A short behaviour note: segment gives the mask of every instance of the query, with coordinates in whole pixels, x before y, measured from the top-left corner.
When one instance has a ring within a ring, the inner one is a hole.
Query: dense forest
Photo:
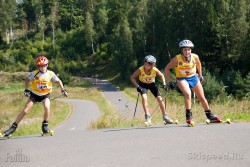
[[[30,71],[36,68],[35,60],[38,55],[42,54],[50,58],[50,68],[59,74],[66,84],[72,75],[96,75],[103,76],[107,72],[115,75],[122,80],[128,83],[130,75],[138,66],[142,65],[143,59],[147,54],[153,54],[157,59],[157,67],[162,70],[171,59],[180,52],[177,44],[184,39],[190,39],[195,45],[193,52],[199,55],[203,66],[206,79],[205,90],[208,94],[212,92],[210,99],[223,95],[232,95],[237,98],[249,97],[250,85],[250,0],[0,0],[0,71],[12,72],[21,71]]]

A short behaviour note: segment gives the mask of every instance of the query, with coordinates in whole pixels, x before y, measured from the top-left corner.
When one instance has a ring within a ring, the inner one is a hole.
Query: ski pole
[[[51,101],[62,96],[62,94],[60,95],[55,97],[50,100]]]
[[[166,99],[167,95],[170,91],[169,89],[166,93],[165,97],[161,100],[162,103],[165,99],[165,110],[166,108]],[[158,104],[150,116],[150,118],[153,116],[160,104]]]
[[[133,117],[131,126],[133,126],[133,124],[136,112],[138,101],[140,92],[139,94],[138,92],[137,100],[135,108]]]
[[[195,104],[195,100],[196,96],[195,92],[193,90],[193,104]]]

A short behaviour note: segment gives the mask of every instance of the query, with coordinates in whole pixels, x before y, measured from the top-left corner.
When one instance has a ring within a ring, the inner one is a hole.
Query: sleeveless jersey
[[[48,70],[44,73],[42,73],[37,70],[36,70],[31,73],[30,74],[28,77],[29,80],[32,80],[31,87],[31,91],[35,94],[40,96],[48,94],[52,92],[52,81],[59,81],[59,79],[54,73],[54,72]]]
[[[183,62],[181,55],[182,54],[180,54],[176,56],[178,61],[178,65],[175,68],[176,77],[179,78],[188,78],[192,76],[196,75],[196,66],[195,57],[199,56],[195,54],[191,54],[190,58],[190,62],[186,63],[187,62]]]
[[[144,66],[143,66],[138,69],[142,72],[141,73],[139,76],[139,80],[143,83],[149,84],[155,82],[156,72],[156,67],[153,67],[151,71],[151,74],[149,75],[146,74],[144,68]]]

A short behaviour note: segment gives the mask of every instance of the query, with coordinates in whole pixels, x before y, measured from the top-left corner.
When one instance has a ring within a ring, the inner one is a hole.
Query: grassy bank
[[[243,100],[239,101],[234,99],[229,98],[225,103],[214,103],[210,104],[211,110],[222,119],[230,118],[234,122],[250,122],[250,100]],[[166,108],[168,113],[173,120],[177,119],[180,123],[185,124],[185,112],[184,101],[183,96],[179,94],[175,91],[173,91],[167,94],[162,93],[162,97],[167,99],[166,104]],[[104,113],[102,117],[96,122],[91,125],[92,128],[102,128],[123,127],[127,127],[131,126],[132,120],[132,116],[127,117],[117,114],[121,112],[113,112],[115,111],[110,112]],[[149,107],[151,114],[154,112],[154,114],[152,117],[152,123],[155,125],[163,125],[162,116],[161,112],[158,106],[157,102],[151,93],[148,93],[148,97]],[[192,104],[193,120],[197,123],[205,123],[206,119],[207,119],[205,115],[204,110],[201,105],[197,100]],[[144,126],[144,113],[141,107],[139,111],[137,108],[136,116],[134,120],[134,126]],[[136,103],[137,94],[136,90],[133,88],[125,88],[121,91]],[[138,105],[141,106],[141,98],[139,98]],[[129,112],[135,112],[134,111]]]
[[[227,101],[224,103],[214,103],[210,104],[210,107],[212,111],[223,119],[230,118],[232,121],[237,122],[250,122],[250,101],[245,99],[244,101],[244,99],[240,101],[228,97]],[[166,97],[167,100],[166,105],[166,109],[168,113],[172,119],[178,119],[180,123],[185,123],[185,112],[184,101],[183,96],[175,91],[173,91],[167,94],[163,93],[162,94],[162,98]],[[204,115],[204,110],[196,98],[195,102],[195,104],[193,100],[192,108],[194,121],[198,123],[205,122],[206,118],[205,113]],[[148,92],[148,99],[150,111],[152,113],[158,105],[157,101],[155,99],[150,92],[149,94]],[[152,118],[153,125],[154,124],[162,124],[162,117],[160,109],[158,108]],[[137,92],[132,88],[126,88],[122,91],[136,101],[137,96]],[[143,123],[144,119],[143,117],[142,120],[139,120],[140,123]],[[165,92],[162,89],[161,92]],[[139,104],[141,104],[141,101],[139,101]],[[139,111],[142,112],[144,111]]]

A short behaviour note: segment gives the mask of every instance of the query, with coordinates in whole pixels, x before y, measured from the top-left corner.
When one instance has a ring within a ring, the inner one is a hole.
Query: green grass
[[[246,99],[240,101],[229,98],[227,102],[223,103],[213,103],[209,104],[212,111],[213,112],[224,120],[228,118],[235,122],[250,122],[250,101]],[[165,96],[167,99],[166,105],[166,109],[169,115],[173,120],[177,119],[181,123],[185,123],[185,111],[184,100],[183,96],[175,91],[170,92],[166,95],[163,90],[161,90],[163,99]],[[204,110],[196,98],[196,103],[192,105],[193,118],[196,123],[204,123],[206,119],[207,119],[205,115]],[[159,106],[155,113],[152,117],[152,123],[155,125],[162,125],[162,115]],[[137,94],[135,88],[131,88],[127,87],[122,92],[128,96],[136,102]],[[148,96],[149,107],[151,114],[158,105],[156,100],[149,91]],[[143,125],[144,120],[143,111],[136,111],[142,113],[135,119],[135,125]],[[139,100],[139,104],[141,104],[141,100]]]

